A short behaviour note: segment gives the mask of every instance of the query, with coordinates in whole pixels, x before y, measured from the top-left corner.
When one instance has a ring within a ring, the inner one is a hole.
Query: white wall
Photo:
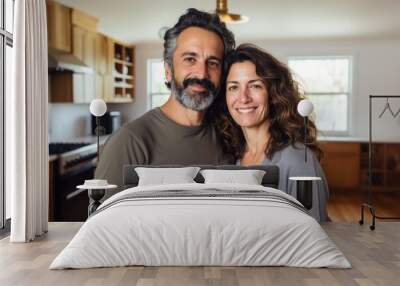
[[[91,135],[91,116],[89,110],[89,104],[53,104],[49,104],[49,142],[67,142],[73,139],[79,138]],[[108,111],[121,111],[122,123],[126,122],[132,119],[134,115],[135,103],[130,103],[128,104],[107,104]]]
[[[373,94],[400,94],[400,39],[392,40],[381,40],[307,40],[285,41],[254,41],[253,43],[265,49],[282,61],[287,62],[288,56],[323,55],[353,55],[353,96],[350,108],[350,136],[368,138],[368,95]],[[163,49],[161,41],[159,44],[136,45],[137,80],[136,85],[136,98],[133,109],[129,110],[131,118],[135,118],[147,111],[147,86],[146,63],[149,58],[161,58]],[[373,111],[374,117],[374,138],[381,140],[400,141],[400,114],[395,120],[386,116],[378,120],[377,116],[384,105],[385,101],[376,101],[376,107]],[[400,98],[391,102],[395,110],[400,109]]]
[[[68,141],[69,139],[86,136],[90,133],[90,119],[89,104],[58,104],[49,104],[49,142],[59,142]]]

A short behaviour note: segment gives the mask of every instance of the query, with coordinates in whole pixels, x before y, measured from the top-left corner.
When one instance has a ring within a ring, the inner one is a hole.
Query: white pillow
[[[249,169],[245,170],[223,170],[211,169],[201,170],[200,172],[204,178],[206,183],[231,183],[244,184],[257,185],[261,185],[264,176],[266,172],[262,170]]]
[[[138,175],[139,179],[138,186],[153,185],[176,184],[195,183],[194,179],[201,168],[197,167],[191,167],[169,168],[156,168],[136,167],[135,170]]]

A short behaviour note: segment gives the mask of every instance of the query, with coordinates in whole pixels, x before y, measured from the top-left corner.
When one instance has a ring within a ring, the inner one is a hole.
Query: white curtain
[[[11,231],[10,242],[28,242],[48,231],[48,129],[47,110],[48,106],[47,41],[46,7],[45,0],[19,0],[15,2],[14,42],[13,53],[14,59],[13,82],[13,94],[6,99],[6,187],[11,189]]]

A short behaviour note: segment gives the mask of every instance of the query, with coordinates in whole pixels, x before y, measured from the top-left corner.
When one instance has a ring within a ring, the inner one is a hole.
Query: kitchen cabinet
[[[369,144],[366,142],[321,142],[321,147],[324,152],[324,157],[320,163],[324,171],[331,189],[346,189],[350,188],[359,191],[367,191],[369,180]],[[380,142],[372,144],[372,188],[374,192],[396,192],[400,191],[400,143],[390,143]]]
[[[106,101],[107,94],[111,93],[109,91],[107,92],[109,84],[108,86],[107,83],[107,76],[101,75],[102,74],[97,74],[95,75],[96,79],[96,94],[97,98],[100,98]]]
[[[323,142],[320,146],[324,153],[324,157],[321,161],[321,165],[325,173],[330,188],[357,188],[360,184],[360,143],[356,142]]]
[[[71,51],[71,9],[65,6],[53,1],[46,1],[47,22],[48,38],[48,48],[70,53]]]
[[[98,33],[96,36],[95,53],[95,68],[97,73],[101,75],[106,75],[109,69],[108,58],[108,39],[107,37],[103,35]]]
[[[373,191],[382,191],[387,192],[400,191],[400,144],[396,143],[374,143],[372,146],[372,160],[371,171],[372,187]],[[369,178],[369,143],[361,143],[361,167],[360,165],[361,179],[360,183],[362,189],[366,190],[368,188]]]
[[[49,37],[49,47],[55,47],[71,54],[78,59],[88,67],[92,69],[92,73],[84,73],[65,71],[61,72],[59,71],[49,74],[50,84],[50,98],[51,102],[89,103],[95,98],[103,98],[106,102],[119,103],[132,102],[134,97],[135,85],[135,47],[110,38],[97,32],[97,19],[94,17],[76,9],[72,9],[52,1],[49,1],[48,9]],[[66,32],[59,32],[61,26]],[[60,40],[56,37],[66,37]],[[51,46],[50,42],[55,42]],[[59,22],[63,22],[62,26]],[[50,30],[57,28],[57,30]]]
[[[64,103],[68,102],[75,103],[86,103],[85,94],[85,81],[84,74],[73,73],[68,71],[66,72],[62,72],[54,73],[49,75],[50,91],[50,99],[52,103]]]
[[[97,37],[96,33],[91,32],[77,26],[73,26],[73,55],[75,56],[88,66],[94,69],[96,68],[96,37]]]
[[[72,52],[75,56],[81,60],[88,66],[94,68],[96,67],[96,43],[97,35],[96,30],[97,20],[90,16],[76,10],[72,10],[72,28],[73,48]],[[84,19],[88,18],[88,20]]]
[[[96,91],[96,75],[92,74],[85,74],[83,75],[84,95],[84,102],[86,103],[90,103],[93,99],[97,98]]]
[[[83,62],[86,62],[84,61],[85,55],[85,41],[86,31],[80,27],[74,26],[72,30],[73,32],[73,47],[72,52],[73,50],[73,55],[75,56]]]
[[[80,26],[73,25],[72,32],[73,30],[73,55],[79,59],[86,65],[93,69],[93,74],[75,74],[74,79],[76,78],[77,82],[74,82],[74,95],[77,94],[74,98],[74,103],[90,103],[96,96],[96,43],[97,33],[85,29]]]
[[[97,32],[97,24],[98,20],[94,17],[79,10],[75,9],[73,9],[71,13],[71,19],[72,25],[82,28],[87,31],[89,31],[95,33]]]
[[[110,85],[107,89],[107,93],[106,102],[132,102],[134,97],[135,83],[135,47],[109,38],[108,41],[108,72],[111,76],[106,80],[111,80]]]
[[[111,92],[110,84],[106,83],[112,78],[108,76],[109,72],[108,53],[108,38],[104,35],[97,33],[95,41],[95,72],[96,90],[95,90],[97,98],[101,98],[107,102],[107,97]]]

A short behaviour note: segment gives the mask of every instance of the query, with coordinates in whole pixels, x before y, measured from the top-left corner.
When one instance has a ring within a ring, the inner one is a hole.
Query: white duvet
[[[140,192],[177,190],[207,193],[208,190],[229,191],[258,190],[294,203],[299,204],[294,198],[278,190],[261,186],[230,184],[195,184],[187,184],[137,187],[125,190],[106,200],[100,207],[99,212],[88,219],[72,240],[50,265],[50,269],[106,267],[135,265],[156,266],[278,266],[351,268],[350,264],[342,253],[330,239],[315,219],[292,205],[284,203],[280,200],[245,197],[193,197],[187,196],[168,198],[147,198],[118,201],[125,196],[136,195]]]

